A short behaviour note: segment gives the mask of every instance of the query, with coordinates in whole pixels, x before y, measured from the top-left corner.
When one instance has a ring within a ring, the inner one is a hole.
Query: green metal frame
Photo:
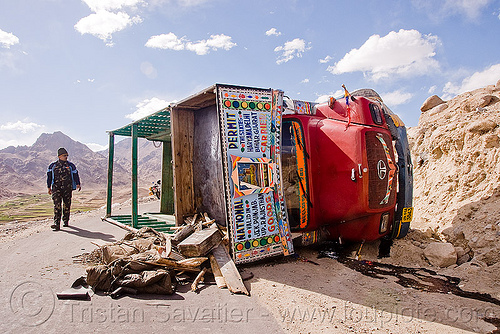
[[[162,163],[162,176],[160,214],[172,215],[174,212],[174,202],[172,160],[171,136],[170,121],[170,106],[153,114],[118,129],[109,132],[108,180],[107,188],[106,217],[115,222],[122,223],[137,229],[141,227],[150,225],[154,228],[167,231],[171,223],[164,222],[160,225],[156,219],[143,219],[138,212],[138,138],[144,138],[150,140],[163,142]],[[123,216],[112,216],[112,187],[113,181],[114,151],[115,135],[128,136],[132,138],[132,214],[129,219]]]
[[[110,131],[116,135],[127,136],[132,136],[132,129],[134,125],[137,126],[137,136],[141,138],[145,138],[150,140],[161,141],[170,141],[170,109],[171,108],[167,107],[151,115],[147,116],[143,118],[116,130]]]

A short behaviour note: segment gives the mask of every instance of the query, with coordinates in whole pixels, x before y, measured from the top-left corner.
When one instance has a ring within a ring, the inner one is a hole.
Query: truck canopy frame
[[[108,173],[107,188],[106,215],[103,219],[116,223],[116,220],[135,229],[139,228],[142,222],[148,223],[156,220],[140,217],[138,211],[138,138],[143,138],[151,141],[162,142],[163,149],[162,160],[161,194],[160,215],[156,216],[174,215],[174,202],[172,154],[172,127],[171,116],[172,110],[176,109],[195,110],[213,104],[215,100],[215,85],[213,85],[198,93],[180,101],[172,104],[152,114],[114,130],[108,131],[109,137]],[[132,180],[131,198],[132,202],[132,213],[130,217],[126,216],[112,216],[113,174],[115,136],[123,136],[132,138],[131,158],[132,162],[131,176]],[[168,217],[169,222],[173,219]]]

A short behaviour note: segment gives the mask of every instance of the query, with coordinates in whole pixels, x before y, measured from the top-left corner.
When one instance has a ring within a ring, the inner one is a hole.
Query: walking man
[[[72,191],[76,189],[81,190],[79,175],[75,165],[68,161],[68,153],[65,148],[59,148],[58,153],[58,161],[51,163],[48,168],[47,173],[47,180],[48,194],[51,195],[54,203],[54,223],[50,226],[54,231],[58,231],[60,227],[61,216],[63,221],[63,226],[69,226],[70,209],[71,205]]]

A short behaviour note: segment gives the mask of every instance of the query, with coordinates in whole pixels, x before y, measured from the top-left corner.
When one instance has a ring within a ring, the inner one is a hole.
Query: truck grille
[[[369,208],[374,209],[386,208],[393,205],[395,199],[397,187],[397,169],[392,146],[392,141],[389,135],[373,131],[367,131],[365,136],[369,174],[369,188],[368,192]]]

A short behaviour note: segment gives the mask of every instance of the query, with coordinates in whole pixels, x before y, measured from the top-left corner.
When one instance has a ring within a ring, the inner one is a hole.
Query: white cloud
[[[358,49],[353,49],[348,53],[338,62],[327,68],[333,74],[340,74],[361,71],[367,73],[374,81],[393,76],[404,76],[421,75],[429,73],[439,68],[438,62],[434,59],[436,47],[440,42],[436,36],[428,35],[423,35],[416,30],[404,30],[402,29],[397,32],[392,31],[384,37],[377,35],[373,35]]]
[[[19,43],[19,38],[13,34],[11,33],[6,32],[0,29],[0,46],[2,46],[4,48],[9,48],[14,45]]]
[[[431,19],[436,21],[440,21],[447,17],[455,15],[462,15],[471,20],[477,20],[480,16],[482,11],[493,0],[447,0],[443,1],[427,0],[412,0],[412,3],[416,8],[425,10]]]
[[[392,92],[380,94],[384,102],[385,103],[389,106],[394,106],[404,104],[408,102],[413,96],[413,94],[399,90],[397,90]]]
[[[462,15],[471,20],[477,20],[481,14],[481,13],[493,0],[447,0],[439,2],[434,0],[413,0],[412,2],[415,7],[426,10],[430,17],[436,20],[441,20],[445,17],[456,15]]]
[[[322,95],[318,96],[318,98],[314,101],[317,103],[324,103],[328,101],[329,101],[330,96],[333,96],[331,95],[325,94],[327,95]]]
[[[91,83],[92,83],[96,80],[94,79],[88,78],[86,81],[86,82]],[[78,79],[73,83],[77,84],[81,84],[82,82],[82,80]]]
[[[123,12],[114,13],[100,9],[99,11],[79,20],[79,22],[73,27],[82,34],[90,34],[106,42],[109,47],[114,44],[111,42],[112,34],[120,31],[131,25],[139,23],[143,20],[139,17],[130,17],[127,13]]]
[[[136,105],[136,110],[134,113],[126,115],[125,117],[133,120],[134,121],[138,120],[160,110],[170,105],[173,102],[168,102],[159,98],[153,97],[153,98],[144,100]]]
[[[432,94],[436,91],[437,87],[438,86],[434,85],[432,86],[428,89],[428,93],[431,94]]]
[[[147,4],[142,0],[81,0],[87,4],[92,11],[96,12],[102,10],[110,11],[111,10],[118,10],[123,8],[130,7],[134,8],[141,4]]]
[[[209,39],[193,42],[189,41],[184,37],[178,38],[174,33],[170,32],[170,33],[150,37],[145,45],[146,47],[164,49],[169,49],[177,51],[184,50],[192,51],[199,55],[207,55],[211,50],[216,51],[219,49],[228,50],[237,45],[231,41],[231,37],[223,34],[217,35],[211,35]]]
[[[10,146],[32,145],[43,131],[45,126],[34,123],[27,120],[22,120],[15,122],[9,122],[0,125],[0,149]]]
[[[301,83],[309,83],[310,81],[310,79],[306,78],[302,80]]]
[[[480,16],[481,12],[492,0],[473,0],[475,1],[467,0],[446,0],[443,9],[445,11],[457,12],[457,13],[465,15],[468,19],[476,19]]]
[[[108,146],[106,145],[102,145],[95,143],[86,143],[85,145],[90,149],[95,152],[103,151],[104,150],[108,148]]]
[[[18,131],[24,134],[30,132],[37,131],[35,130],[43,128],[43,126],[32,122],[28,122],[18,121],[14,123],[13,122],[9,122],[5,124],[0,125],[0,130],[3,131],[7,130],[10,131]]]
[[[333,58],[332,57],[328,55],[329,56],[327,56],[324,58],[319,60],[320,63],[326,63],[330,62]]]
[[[174,34],[170,32],[171,33],[158,35],[150,37],[148,41],[146,42],[145,46],[150,48],[169,49],[175,50],[177,51],[185,49],[185,37],[179,38]]]
[[[267,31],[264,33],[268,36],[280,36],[281,34],[282,33],[276,30],[278,29],[274,28],[272,28]]]
[[[79,20],[77,24],[73,27],[82,34],[90,34],[106,42],[106,46],[113,46],[112,35],[117,32],[124,30],[127,27],[142,22],[142,18],[138,16],[131,17],[128,13],[125,12],[126,9],[135,10],[138,5],[147,5],[147,3],[142,0],[82,0],[94,13]]]
[[[192,43],[190,42],[186,44],[186,49],[192,51],[196,52],[196,54],[200,55],[204,55],[209,53],[210,49],[215,50],[215,51],[219,49],[228,50],[237,45],[231,41],[231,37],[223,34],[218,35],[211,35],[209,39],[196,42]]]
[[[491,66],[483,71],[479,72],[476,72],[470,76],[463,79],[460,84],[455,84],[451,82],[446,83],[443,92],[447,93],[446,99],[450,98],[456,95],[469,91],[484,87],[491,84],[495,84],[500,78],[500,63]]]
[[[342,90],[337,90],[337,91],[327,94],[322,95],[318,95],[317,99],[314,101],[317,103],[323,103],[328,102],[330,97],[340,98],[340,97],[344,96],[344,91]]]
[[[282,46],[277,47],[273,50],[276,52],[281,52],[281,56],[280,54],[276,62],[278,64],[286,63],[296,57],[302,57],[302,53],[312,48],[310,46],[306,46],[306,42],[302,39],[296,38],[292,41],[288,41]]]

